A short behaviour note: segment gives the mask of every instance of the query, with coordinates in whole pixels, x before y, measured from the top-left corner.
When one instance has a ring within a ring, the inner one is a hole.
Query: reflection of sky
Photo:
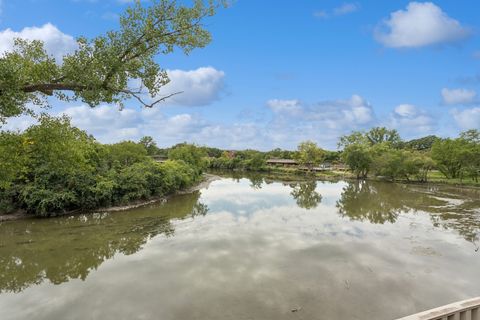
[[[261,188],[257,189],[251,187],[251,182],[247,179],[240,179],[237,184],[228,179],[214,181],[208,189],[202,190],[202,194],[201,201],[208,205],[211,214],[228,208],[229,212],[239,215],[248,215],[262,209],[270,209],[273,207],[279,207],[289,205],[296,206],[295,201],[290,194],[292,189],[288,184],[277,182],[267,184],[263,183]],[[340,195],[345,183],[318,182],[316,191],[322,194],[322,203],[333,208]]]
[[[474,252],[472,246],[453,231],[433,227],[429,215],[422,211],[403,213],[395,223],[373,224],[340,217],[335,206],[345,183],[318,183],[317,190],[322,196],[322,201],[316,208],[309,210],[299,208],[290,194],[292,188],[279,183],[263,184],[261,189],[251,189],[249,180],[242,180],[238,183],[226,179],[214,182],[202,194],[200,201],[208,205],[210,212],[205,216],[174,221],[175,237],[157,236],[147,243],[143,249],[130,256],[119,254],[104,263],[84,281],[75,280],[56,286],[46,283],[28,289],[19,294],[6,294],[0,297],[0,310],[8,310],[7,316],[1,319],[86,319],[307,319],[390,319],[453,301],[480,295],[480,255]],[[294,308],[301,308],[296,314],[290,311]]]

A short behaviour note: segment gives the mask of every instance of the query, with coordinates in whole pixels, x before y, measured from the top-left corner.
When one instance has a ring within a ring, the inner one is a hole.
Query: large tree
[[[91,39],[82,37],[78,38],[76,51],[63,57],[62,61],[58,61],[46,52],[44,45],[41,41],[29,41],[22,39],[16,39],[13,51],[5,53],[0,58],[0,123],[10,117],[32,112],[31,105],[47,106],[47,97],[53,96],[63,101],[82,101],[93,107],[103,103],[114,103],[122,106],[125,100],[133,98],[146,107],[151,107],[178,92],[160,92],[162,87],[169,82],[168,74],[154,59],[159,54],[169,54],[177,48],[188,54],[194,49],[206,46],[211,40],[210,33],[204,28],[202,21],[207,17],[213,15],[218,7],[226,4],[226,0],[194,0],[192,6],[188,7],[180,4],[173,0],[153,0],[148,2],[137,0],[121,16],[119,29]],[[148,92],[152,99],[143,97]]]
[[[297,159],[302,165],[306,167],[311,171],[315,166],[320,164],[324,159],[325,155],[325,151],[318,147],[317,144],[311,141],[303,141],[298,146]]]

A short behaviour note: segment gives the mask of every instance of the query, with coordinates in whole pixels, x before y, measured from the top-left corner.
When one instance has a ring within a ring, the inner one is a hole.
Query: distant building
[[[265,162],[269,165],[282,166],[286,167],[287,166],[298,166],[299,164],[296,160],[288,159],[270,159]]]
[[[300,170],[325,171],[329,171],[333,170],[344,171],[348,169],[345,165],[341,164],[332,164],[327,162],[320,164],[317,166],[310,168],[303,166],[301,166],[299,162],[295,160],[291,159],[270,159],[266,161],[267,166],[268,165],[275,166],[280,167],[278,166],[285,167],[294,167]]]

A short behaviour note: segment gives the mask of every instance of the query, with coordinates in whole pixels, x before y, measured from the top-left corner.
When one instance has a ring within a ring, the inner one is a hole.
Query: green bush
[[[39,124],[31,127],[23,133],[2,132],[0,136],[0,213],[7,213],[19,208],[37,216],[53,216],[79,209],[90,209],[135,201],[168,194],[191,185],[200,177],[204,165],[201,153],[189,154],[192,150],[196,152],[196,148],[189,147],[181,152],[177,152],[178,158],[189,156],[184,160],[171,160],[164,163],[155,162],[148,156],[144,145],[129,141],[108,145],[102,145],[82,131],[72,126],[66,117],[58,118],[42,116]]]

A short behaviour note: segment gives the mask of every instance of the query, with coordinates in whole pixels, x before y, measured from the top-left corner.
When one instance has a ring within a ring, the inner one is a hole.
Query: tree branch
[[[23,87],[22,90],[25,93],[41,92],[42,93],[51,96],[54,91],[82,91],[94,89],[84,85],[75,84],[55,83],[47,83],[43,84],[28,85]],[[103,89],[109,90],[116,93],[124,93],[134,98],[139,102],[145,107],[150,108],[154,107],[155,105],[183,92],[177,92],[164,96],[157,100],[152,103],[148,103],[144,101],[141,96],[142,92],[141,90],[135,91],[128,89],[121,89],[109,88],[107,87]]]
[[[166,100],[176,95],[183,93],[184,92],[177,92],[164,96],[150,104],[145,102],[139,94],[141,93],[139,92],[134,92],[130,90],[122,90],[121,92],[125,93],[132,96],[134,98],[141,103],[144,107],[148,108],[152,108],[153,107],[157,104]]]

